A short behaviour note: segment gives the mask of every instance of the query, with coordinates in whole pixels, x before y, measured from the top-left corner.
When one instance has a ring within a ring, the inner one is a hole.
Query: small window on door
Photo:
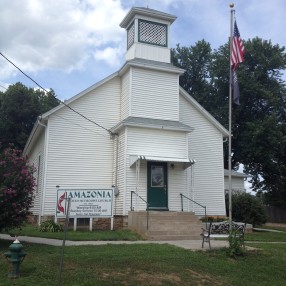
[[[151,168],[151,187],[163,187],[164,185],[164,171],[163,166],[154,166],[154,164]]]

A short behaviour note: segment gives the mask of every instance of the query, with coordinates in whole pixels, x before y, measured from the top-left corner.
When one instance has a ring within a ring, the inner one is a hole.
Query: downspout
[[[46,177],[45,174],[46,169],[42,170],[43,174],[42,176],[41,189],[40,206],[38,218],[38,225],[42,224],[41,223],[41,219],[43,203],[44,184],[45,186],[44,181]],[[47,125],[41,123],[41,119],[43,119],[39,116],[37,120],[37,122],[38,124],[46,129]],[[42,157],[45,159],[43,163],[42,161],[43,169],[46,163],[46,155]],[[47,144],[46,139],[46,131],[45,134],[45,145]],[[46,150],[45,151],[46,153]]]
[[[118,180],[118,166],[119,158],[118,160],[119,154],[119,135],[117,134],[113,134],[116,138],[116,153],[115,157],[116,155],[115,162],[115,180],[113,188],[114,186],[114,195],[117,196],[119,195]]]

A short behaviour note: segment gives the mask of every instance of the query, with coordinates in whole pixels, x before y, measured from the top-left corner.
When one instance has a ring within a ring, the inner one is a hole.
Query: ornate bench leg
[[[211,249],[210,238],[208,237],[203,236],[202,247],[203,248],[204,248],[204,244],[205,240],[209,245],[210,250]]]

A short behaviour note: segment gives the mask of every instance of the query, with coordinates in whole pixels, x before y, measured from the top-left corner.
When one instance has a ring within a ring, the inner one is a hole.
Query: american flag
[[[231,63],[232,73],[232,77],[231,82],[232,80],[233,93],[234,103],[238,104],[239,106],[239,99],[240,95],[239,88],[236,71],[239,66],[239,64],[243,62],[244,60],[244,51],[245,53],[243,42],[240,37],[240,34],[235,20],[234,24],[233,39],[232,44]]]
[[[231,62],[232,69],[235,71],[238,68],[239,64],[243,62],[244,60],[244,47],[243,42],[240,37],[240,34],[235,20],[234,24],[233,37],[232,47]]]

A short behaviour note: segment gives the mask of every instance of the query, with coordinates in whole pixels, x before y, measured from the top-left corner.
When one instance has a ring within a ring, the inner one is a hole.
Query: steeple
[[[127,61],[133,59],[138,58],[162,62],[166,63],[170,63],[170,25],[175,21],[177,17],[170,14],[147,8],[133,7],[124,18],[120,24],[120,27],[125,28],[127,32],[127,46],[126,59]]]

